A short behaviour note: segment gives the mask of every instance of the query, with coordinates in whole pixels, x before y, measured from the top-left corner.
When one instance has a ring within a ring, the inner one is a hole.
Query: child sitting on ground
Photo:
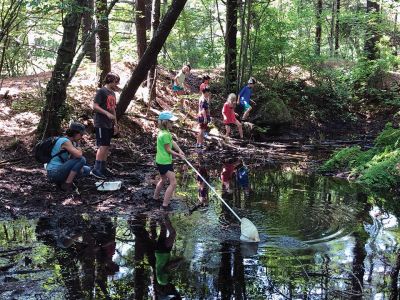
[[[208,125],[211,120],[210,115],[209,109],[210,99],[210,91],[208,88],[204,88],[202,92],[202,95],[199,100],[198,116],[199,130],[197,137],[196,149],[197,148],[201,148],[203,147],[204,137],[205,134],[208,129]]]
[[[183,158],[185,157],[184,153],[172,138],[170,131],[172,128],[172,122],[178,120],[171,112],[165,111],[160,113],[158,120],[159,130],[157,138],[157,143],[156,164],[161,177],[156,186],[153,199],[158,200],[160,195],[160,192],[167,180],[169,181],[169,185],[165,193],[161,209],[169,212],[171,209],[169,205],[172,196],[176,188],[176,180],[172,162],[172,155]]]
[[[223,121],[225,125],[226,133],[226,137],[229,137],[232,125],[236,125],[238,128],[239,134],[241,139],[243,139],[243,134],[242,125],[236,118],[235,112],[234,112],[236,101],[236,96],[234,93],[230,93],[223,107],[222,113],[223,115]]]

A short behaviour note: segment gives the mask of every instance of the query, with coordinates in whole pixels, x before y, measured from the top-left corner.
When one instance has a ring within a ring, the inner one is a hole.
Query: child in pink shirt
[[[234,112],[236,101],[236,96],[234,93],[230,93],[223,107],[222,113],[223,115],[223,121],[225,125],[226,132],[226,136],[229,137],[232,125],[236,125],[238,128],[239,134],[241,139],[243,139],[243,134],[242,125],[236,118],[235,112]]]

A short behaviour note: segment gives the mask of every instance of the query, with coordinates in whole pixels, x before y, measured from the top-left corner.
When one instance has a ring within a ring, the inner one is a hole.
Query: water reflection
[[[256,224],[263,238],[258,248],[250,249],[239,241],[240,230],[238,222],[224,206],[209,194],[208,208],[195,210],[190,215],[186,213],[135,215],[128,218],[115,218],[76,214],[43,217],[36,221],[21,220],[0,223],[0,299],[33,299],[38,295],[45,299],[260,299],[396,299],[398,295],[398,276],[400,268],[399,235],[397,216],[374,205],[372,196],[364,194],[358,188],[345,182],[316,176],[307,176],[270,170],[261,172],[244,165],[240,160],[231,161],[217,170],[209,170],[199,159],[197,168],[204,167],[212,184],[219,188],[224,198],[242,216],[246,216]],[[202,188],[197,177],[190,175],[182,192],[188,200],[188,207],[202,202],[199,192]],[[33,286],[17,296],[16,282],[20,286]],[[22,247],[26,250],[18,254],[6,251]],[[16,271],[31,272],[19,275]]]

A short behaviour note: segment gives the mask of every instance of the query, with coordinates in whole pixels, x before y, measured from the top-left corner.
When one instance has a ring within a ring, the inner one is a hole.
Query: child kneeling
[[[178,119],[170,112],[165,111],[160,113],[158,120],[159,130],[157,138],[157,142],[156,165],[161,177],[156,186],[153,199],[158,200],[159,198],[160,192],[167,180],[169,181],[169,185],[165,193],[161,209],[168,211],[172,209],[169,206],[171,198],[176,188],[176,180],[172,160],[173,155],[183,158],[185,157],[184,153],[172,138],[170,131],[172,128],[172,122]]]

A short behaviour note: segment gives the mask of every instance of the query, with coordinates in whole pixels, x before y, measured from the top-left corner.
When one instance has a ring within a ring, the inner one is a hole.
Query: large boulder
[[[292,121],[292,117],[288,108],[284,101],[277,97],[272,97],[264,98],[258,99],[253,116],[251,119],[256,125],[263,126],[279,127],[279,126],[291,123]]]

